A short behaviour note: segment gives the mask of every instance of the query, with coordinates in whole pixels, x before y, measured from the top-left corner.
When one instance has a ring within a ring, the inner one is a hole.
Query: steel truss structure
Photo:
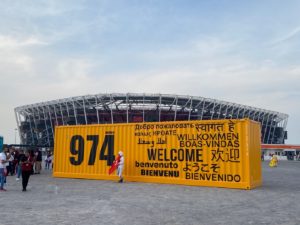
[[[200,97],[158,94],[135,94],[131,93],[123,94],[102,94],[81,96],[62,99],[22,106],[15,108],[15,114],[20,136],[21,144],[34,145],[49,147],[53,146],[54,142],[54,134],[55,126],[66,125],[98,124],[117,123],[174,121],[195,120],[234,119],[249,118],[261,123],[262,139],[262,143],[271,144],[283,144],[287,136],[286,128],[288,119],[288,115],[282,113],[214,99]]]

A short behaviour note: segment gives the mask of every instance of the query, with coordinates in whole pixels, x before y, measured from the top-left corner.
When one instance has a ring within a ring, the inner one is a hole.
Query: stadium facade
[[[261,139],[262,143],[273,144],[283,144],[287,137],[287,133],[286,129],[288,118],[287,114],[239,104],[202,97],[158,94],[132,94],[134,93],[120,94],[115,93],[113,94],[106,94],[88,95],[55,100],[45,102],[22,106],[15,108],[15,114],[20,136],[21,144],[49,147],[53,146],[55,126],[68,125],[76,125],[118,123],[160,122],[167,121],[202,120],[231,119],[237,119],[248,118],[261,123]]]

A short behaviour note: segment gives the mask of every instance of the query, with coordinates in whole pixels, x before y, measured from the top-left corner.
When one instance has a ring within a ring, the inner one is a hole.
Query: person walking
[[[17,157],[16,173],[16,180],[19,181],[21,176],[21,170],[22,172],[21,167],[21,160],[24,156],[25,158],[25,156],[24,152],[21,148],[20,151]]]
[[[27,150],[25,153],[25,155],[21,160],[22,179],[22,187],[23,187],[22,191],[26,191],[26,190],[28,183],[30,175],[32,174],[33,166],[34,159],[33,158]]]
[[[42,153],[38,148],[37,151],[35,153],[36,160],[35,161],[35,172],[36,174],[40,174],[42,167]]]
[[[46,156],[45,157],[45,169],[49,169],[47,170],[51,169],[52,157],[51,152],[48,152]]]
[[[6,167],[6,175],[7,177],[10,173],[12,176],[13,170],[12,172],[13,168],[12,167],[14,159],[13,153],[13,149],[11,148],[9,149],[7,149],[6,152],[6,160],[7,158]]]
[[[1,150],[3,149],[0,149],[0,191],[6,191],[6,189],[4,189],[4,185],[6,173],[6,161],[7,163],[6,157],[6,153]]]
[[[123,178],[122,174],[124,167],[124,155],[122,151],[121,151],[118,153],[119,157],[119,161],[117,170],[117,174],[119,177],[119,181],[117,182],[122,183],[123,183]]]

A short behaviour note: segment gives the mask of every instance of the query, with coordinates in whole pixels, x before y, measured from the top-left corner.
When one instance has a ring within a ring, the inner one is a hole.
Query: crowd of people
[[[18,149],[5,147],[4,150],[0,149],[0,191],[7,191],[4,187],[7,181],[6,176],[16,176],[16,181],[19,181],[22,177],[22,191],[26,191],[26,190],[30,176],[34,174],[40,174],[42,169],[43,155],[41,149],[29,150],[24,151],[23,149]],[[45,169],[47,170],[52,169],[53,163],[53,154],[49,151],[44,155]]]

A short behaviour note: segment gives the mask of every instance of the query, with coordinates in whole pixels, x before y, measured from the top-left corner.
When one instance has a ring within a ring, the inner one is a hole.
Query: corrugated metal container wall
[[[117,175],[108,175],[108,171],[119,151],[123,151],[125,160],[124,175],[126,181],[138,181],[220,187],[251,189],[262,184],[260,153],[260,124],[247,119],[237,120],[191,121],[173,122],[116,124],[76,126],[64,126],[56,127],[55,136],[54,163],[54,177],[60,177],[117,180]]]
[[[3,147],[3,138],[4,137],[0,136],[0,153],[2,151]]]

